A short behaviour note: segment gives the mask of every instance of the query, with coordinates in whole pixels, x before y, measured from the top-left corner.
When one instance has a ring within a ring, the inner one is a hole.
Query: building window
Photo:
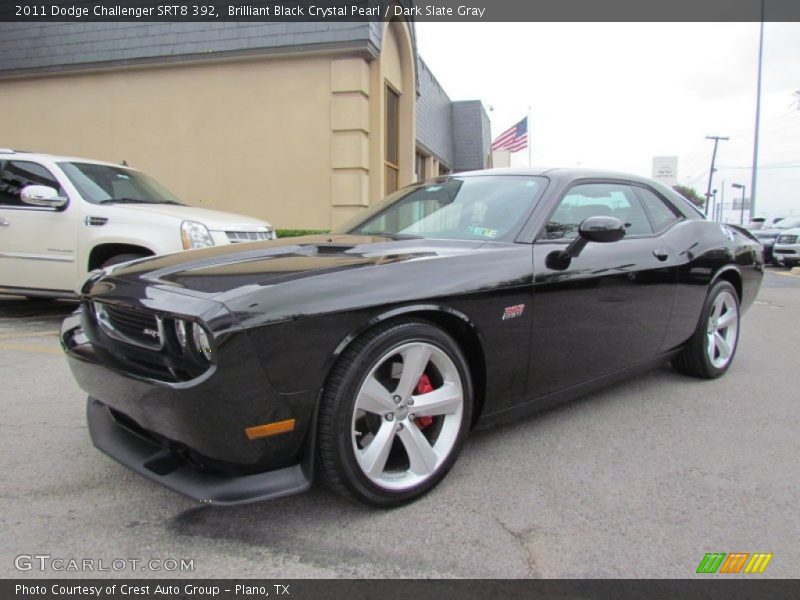
[[[390,194],[398,189],[399,179],[399,94],[391,87],[387,83],[386,88],[385,154],[385,194]]]
[[[425,166],[425,162],[427,157],[423,154],[417,150],[415,157],[415,173],[417,181],[423,181],[426,177]]]

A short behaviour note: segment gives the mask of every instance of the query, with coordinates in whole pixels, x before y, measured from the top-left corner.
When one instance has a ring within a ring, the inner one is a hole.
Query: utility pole
[[[761,0],[761,15],[759,45],[756,99],[756,110],[752,170],[751,176],[750,215],[751,220],[755,215],[755,209],[757,178],[759,143],[760,117],[760,113],[762,82],[762,68],[763,48],[765,9],[765,0]]]
[[[706,139],[714,140],[714,147],[713,151],[707,191],[706,196],[706,203],[704,212],[707,217],[708,213],[708,207],[711,197],[711,191],[715,169],[715,162],[719,140],[726,141],[730,139],[728,137],[714,136],[706,136]],[[712,220],[713,218],[713,212],[712,214]]]

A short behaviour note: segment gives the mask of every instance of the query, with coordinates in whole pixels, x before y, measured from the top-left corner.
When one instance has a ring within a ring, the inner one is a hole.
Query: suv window
[[[642,203],[649,217],[654,230],[658,232],[663,230],[679,219],[673,210],[656,194],[647,188],[638,186],[634,186],[635,191]]]
[[[55,188],[59,191],[59,195],[66,195],[58,182],[48,169],[37,163],[26,161],[8,161],[0,165],[0,206],[27,207],[20,199],[20,193],[23,188],[29,185],[43,185]]]
[[[613,216],[625,223],[627,235],[651,234],[653,230],[638,198],[629,184],[597,183],[595,184],[581,184],[571,188],[562,200],[545,227],[545,239],[570,239],[576,238],[580,223],[587,218],[595,216]]]

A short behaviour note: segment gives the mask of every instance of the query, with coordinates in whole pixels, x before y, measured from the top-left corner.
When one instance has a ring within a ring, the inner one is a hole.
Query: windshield
[[[512,239],[521,227],[523,219],[541,195],[547,180],[541,177],[498,175],[453,177],[416,184],[399,190],[339,227],[334,233],[344,233],[454,239],[505,240]]]
[[[94,204],[119,203],[154,203],[181,204],[178,198],[152,178],[141,172],[127,168],[98,164],[70,162],[60,162],[60,167],[85,200]]]

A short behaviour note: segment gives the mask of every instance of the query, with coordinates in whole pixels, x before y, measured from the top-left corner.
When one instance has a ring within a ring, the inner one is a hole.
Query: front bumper
[[[202,503],[221,505],[233,505],[273,499],[305,491],[311,486],[311,479],[300,464],[269,472],[250,475],[229,476],[199,471],[171,451],[129,429],[114,419],[109,408],[97,400],[90,397],[87,406],[87,419],[92,442],[98,449],[127,467],[153,481]]]
[[[89,396],[88,414],[91,437],[96,447],[138,473],[199,501],[221,504],[245,503],[297,493],[311,486],[313,452],[310,445],[316,395],[311,392],[280,394],[269,383],[244,332],[227,332],[212,367],[200,377],[187,381],[163,381],[138,372],[109,347],[90,321],[85,306],[63,322],[61,337],[69,365],[78,384]],[[295,430],[270,437],[249,439],[245,429],[287,419],[295,419]]]
[[[800,245],[796,244],[783,244],[774,246],[773,252],[774,258],[781,260],[784,264],[795,265],[800,264]]]

